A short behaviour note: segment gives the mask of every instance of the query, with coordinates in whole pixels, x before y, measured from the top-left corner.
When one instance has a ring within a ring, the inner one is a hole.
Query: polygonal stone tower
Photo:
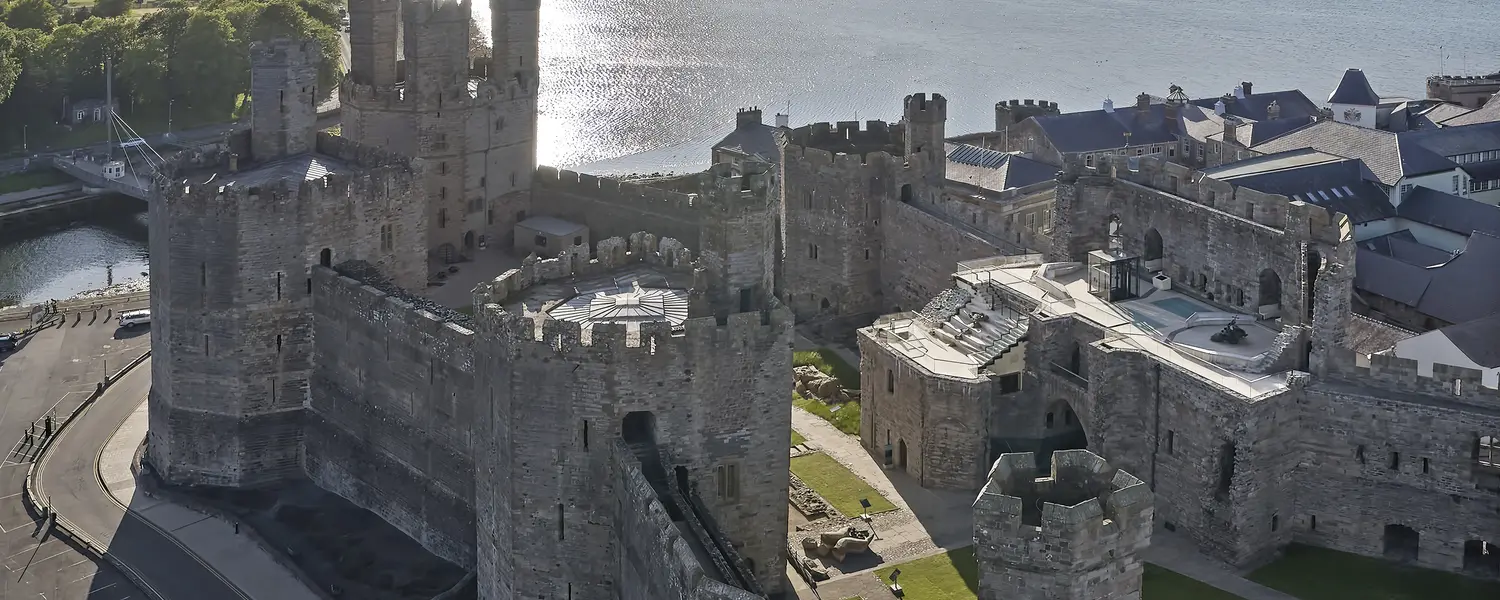
[[[1147,485],[1134,476],[1110,466],[1105,460],[1086,450],[1066,450],[1053,453],[1051,473],[1040,477],[1033,453],[1005,453],[994,463],[989,480],[974,503],[976,557],[979,569],[979,598],[983,600],[1140,600],[1143,567],[1138,554],[1148,546],[1152,530],[1153,496]]]
[[[435,258],[451,259],[474,250],[481,244],[508,242],[515,224],[530,208],[530,181],[535,169],[535,66],[507,71],[470,56],[471,0],[354,0],[350,3],[351,69],[340,90],[343,107],[343,133],[351,139],[426,160],[431,165],[424,180],[429,227],[428,249]],[[496,60],[501,60],[499,49],[512,33],[535,46],[535,6],[531,7],[531,32],[496,29]],[[506,22],[510,28],[522,26],[526,19],[519,17]]]
[[[699,597],[740,598],[744,595],[683,595],[683,590],[706,584],[696,573],[739,590],[779,593],[784,578],[788,468],[784,437],[791,418],[784,399],[790,380],[791,315],[772,297],[744,312],[733,306],[721,315],[711,308],[713,269],[675,239],[639,233],[600,241],[591,261],[589,249],[526,265],[475,289],[478,325],[475,356],[481,402],[476,430],[475,493],[479,595],[483,598],[571,598],[578,600]],[[637,492],[654,499],[651,510],[627,502]],[[697,552],[677,553],[674,540],[690,540]]]
[[[254,129],[231,137],[229,151],[200,154],[188,153],[164,167],[149,207],[151,238],[152,377],[148,460],[169,483],[237,487],[264,484],[300,475],[302,417],[311,371],[311,266],[356,258],[369,261],[402,285],[417,286],[425,282],[424,221],[418,204],[411,202],[421,171],[420,163],[315,131],[310,115],[318,52],[313,43],[283,40],[251,47]]]
[[[784,258],[779,293],[801,321],[820,319],[858,321],[892,308],[882,295],[882,219],[886,202],[924,202],[942,193],[945,168],[944,132],[947,106],[941,95],[916,94],[905,99],[903,124],[890,125],[882,121],[822,123],[776,132],[781,151],[781,200]]]

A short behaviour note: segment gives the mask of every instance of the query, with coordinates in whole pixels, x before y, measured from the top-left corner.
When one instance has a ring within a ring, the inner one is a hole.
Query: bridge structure
[[[88,155],[61,155],[52,157],[52,167],[80,181],[84,186],[86,191],[96,191],[123,194],[140,200],[150,202],[155,168],[137,170],[129,167],[114,177],[107,175],[114,163],[128,162],[117,160],[101,160],[100,157]]]

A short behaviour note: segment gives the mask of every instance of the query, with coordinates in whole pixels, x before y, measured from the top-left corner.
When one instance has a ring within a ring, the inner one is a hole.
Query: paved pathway
[[[148,430],[148,405],[142,401],[105,444],[97,465],[99,477],[115,500],[166,532],[253,600],[318,600],[318,596],[249,536],[236,533],[231,523],[158,498],[150,497],[138,490],[130,465]]]
[[[1297,600],[1296,598],[1241,577],[1228,565],[1200,554],[1187,537],[1158,528],[1153,533],[1150,547],[1145,552],[1143,558],[1147,561],[1212,586],[1239,596],[1246,600]]]

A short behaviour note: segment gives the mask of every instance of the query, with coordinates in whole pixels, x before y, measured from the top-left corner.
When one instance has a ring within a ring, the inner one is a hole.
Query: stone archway
[[[905,471],[907,467],[907,446],[904,438],[898,440],[898,457],[897,464],[901,470]]]
[[[323,248],[319,255],[319,265],[326,267],[331,267],[332,259],[332,252],[331,248]]]
[[[1407,563],[1417,562],[1420,552],[1420,534],[1412,528],[1398,524],[1389,524],[1384,527],[1383,546],[1383,555],[1386,559],[1398,562]]]
[[[1273,269],[1267,268],[1260,272],[1258,284],[1258,298],[1257,305],[1261,314],[1271,316],[1279,315],[1281,300],[1281,278]]]
[[[465,233],[463,239],[463,248],[466,250],[473,250],[475,246],[476,235],[474,231],[470,230]]]
[[[1154,272],[1162,270],[1163,266],[1164,247],[1162,238],[1157,229],[1151,228],[1145,233],[1144,240],[1144,248],[1142,256],[1142,266],[1149,272]]]

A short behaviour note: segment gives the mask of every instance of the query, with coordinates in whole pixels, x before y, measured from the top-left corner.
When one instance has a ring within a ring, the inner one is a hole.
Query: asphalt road
[[[230,599],[240,596],[214,572],[170,538],[120,506],[105,490],[97,475],[98,456],[102,446],[132,412],[146,401],[151,379],[148,359],[117,382],[92,406],[63,432],[39,467],[39,487],[50,499],[57,512],[136,570],[149,585],[168,600]]]
[[[40,519],[26,510],[22,497],[23,483],[36,449],[22,443],[27,428],[50,412],[64,417],[82,402],[103,377],[105,367],[115,371],[147,350],[149,335],[116,336],[116,328],[104,322],[107,314],[111,316],[121,307],[115,306],[101,310],[96,321],[88,311],[75,326],[72,316],[63,328],[46,329],[24,342],[16,353],[0,355],[0,453],[0,539],[0,599],[55,600],[145,600],[145,596],[107,564],[94,562],[78,549],[51,535],[39,541]],[[0,332],[25,328],[25,321],[0,322]],[[126,307],[144,307],[144,301]]]

